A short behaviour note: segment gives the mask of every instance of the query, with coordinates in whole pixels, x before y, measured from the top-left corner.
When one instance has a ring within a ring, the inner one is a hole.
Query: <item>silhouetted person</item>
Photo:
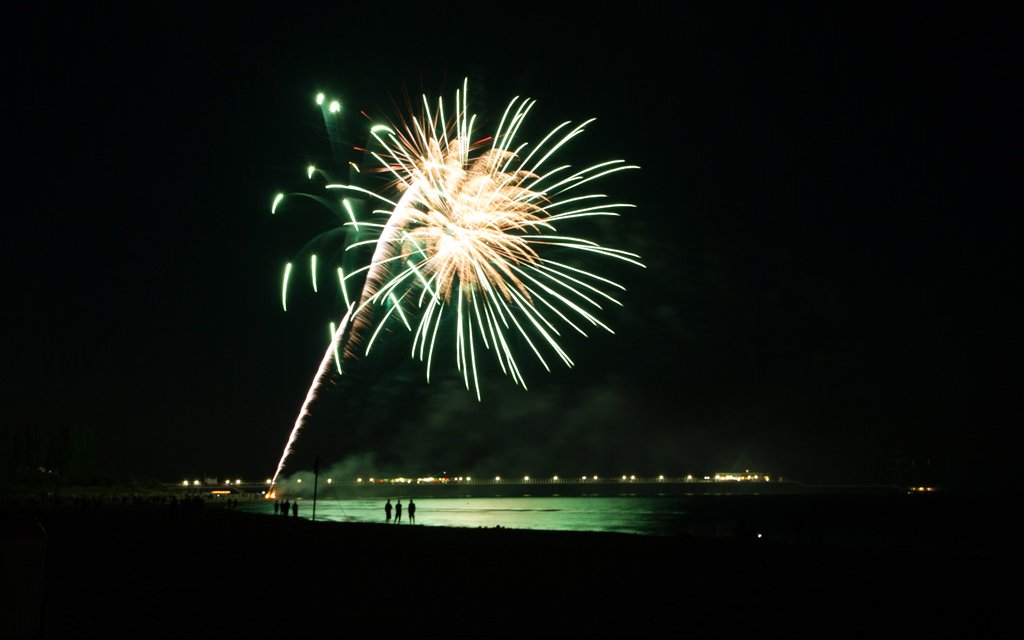
[[[392,506],[389,498],[385,506],[386,522],[389,523],[391,522],[392,510]]]
[[[416,506],[412,499],[409,500],[408,510],[409,522],[414,524],[415,518]]]
[[[297,500],[292,503],[292,516],[296,518],[298,517],[298,504]]]
[[[280,502],[279,500],[275,500],[274,507],[274,515],[278,515],[280,511]]]
[[[289,500],[285,499],[282,504],[281,514],[285,516],[289,515],[288,514],[290,505]]]
[[[400,523],[402,515],[402,504],[400,500],[398,500],[395,509],[395,524]]]

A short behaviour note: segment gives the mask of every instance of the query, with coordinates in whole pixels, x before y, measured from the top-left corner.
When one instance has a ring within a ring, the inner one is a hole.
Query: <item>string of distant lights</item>
[[[399,477],[359,477],[337,483],[353,485],[398,484],[450,484],[535,483],[539,484],[601,482],[609,483],[696,482],[772,482],[772,475],[748,472],[746,473],[717,473],[713,475],[695,476],[691,474],[684,476],[666,476],[662,474],[655,476],[638,476],[634,474],[602,477],[598,475],[534,477],[529,475],[510,477],[497,476],[474,480],[472,476],[439,477],[433,476],[415,478]],[[242,479],[231,480],[206,482],[198,480],[183,480],[182,487],[200,486],[209,484],[253,488],[260,483],[243,483]],[[268,477],[263,483],[268,487],[278,484]],[[324,480],[327,485],[336,484],[334,478],[329,477]],[[298,478],[293,481],[297,486],[303,483],[303,478]]]

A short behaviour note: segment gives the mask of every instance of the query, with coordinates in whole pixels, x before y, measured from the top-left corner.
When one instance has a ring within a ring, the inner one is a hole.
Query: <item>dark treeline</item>
[[[101,480],[97,460],[97,446],[95,432],[89,427],[74,425],[51,426],[47,425],[21,424],[0,426],[0,478],[8,481],[33,482],[58,479],[64,483],[94,483]]]

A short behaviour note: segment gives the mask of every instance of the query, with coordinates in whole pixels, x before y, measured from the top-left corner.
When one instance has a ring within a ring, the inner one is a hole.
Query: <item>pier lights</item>
[[[692,482],[694,478],[693,478],[692,474],[688,474],[685,479],[688,482]]]
[[[523,478],[524,481],[528,482],[530,481],[530,477],[529,475],[525,475]]]
[[[272,484],[272,480],[268,478],[268,479],[265,480],[265,484],[270,485]]]
[[[626,481],[627,480],[627,476],[626,475],[622,475],[621,479],[622,481]]]
[[[554,477],[553,475],[553,481],[557,481],[556,482],[559,480],[559,476],[555,475]]]
[[[198,479],[193,481],[193,486],[198,486],[200,485],[200,481]]]
[[[363,481],[364,480],[360,477],[361,478],[357,478],[356,481],[358,483],[362,483]]]
[[[664,475],[659,475],[658,478],[659,481],[664,481],[665,478]]]
[[[468,482],[472,481],[472,478],[470,476],[466,476],[465,480]]]
[[[188,480],[184,480],[182,484],[182,485],[186,487],[189,486],[189,482]]]
[[[636,476],[631,474],[629,478],[631,482],[636,480]]]
[[[494,480],[495,482],[499,482],[501,481],[501,477],[499,476],[495,476]]]
[[[330,478],[327,479],[327,484],[332,484],[333,480]]]
[[[236,485],[240,485],[242,484],[242,480],[240,479],[236,479],[235,482]]]
[[[297,483],[301,484],[302,483],[302,479],[300,477],[298,480],[297,478]]]

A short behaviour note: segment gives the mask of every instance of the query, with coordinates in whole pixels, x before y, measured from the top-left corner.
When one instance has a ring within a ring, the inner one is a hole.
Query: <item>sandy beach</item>
[[[41,632],[48,637],[489,637],[719,635],[738,633],[827,637],[838,633],[926,635],[961,630],[983,637],[1006,633],[1012,595],[995,584],[1020,558],[996,547],[989,553],[848,548],[823,543],[791,544],[732,538],[654,537],[607,533],[581,533],[328,523],[250,514],[210,507],[190,512],[146,505],[97,508],[5,512],[5,600],[21,622],[33,620],[32,584],[41,584]],[[41,581],[36,568],[40,549],[44,560]]]

